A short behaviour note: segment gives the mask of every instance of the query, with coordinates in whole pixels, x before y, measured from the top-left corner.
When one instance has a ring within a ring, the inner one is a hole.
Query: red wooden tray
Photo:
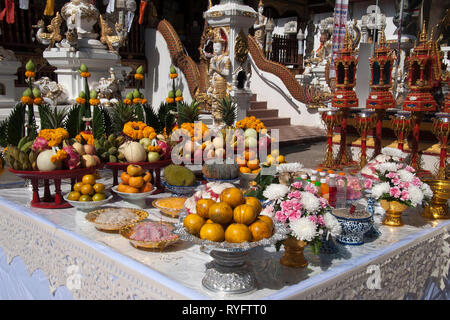
[[[119,170],[125,171],[128,165],[140,165],[143,169],[151,171],[153,177],[154,185],[157,189],[153,194],[158,194],[164,192],[164,188],[161,183],[161,169],[173,163],[171,159],[162,160],[150,163],[151,162],[143,162],[131,163],[127,162],[123,163],[106,163],[106,168],[113,170],[113,186],[119,185],[118,178],[118,174]]]
[[[76,181],[81,181],[84,175],[88,174],[92,174],[103,167],[103,164],[98,166],[89,168],[81,168],[70,170],[39,171],[22,171],[9,168],[8,170],[12,173],[24,179],[31,179],[33,190],[33,197],[30,203],[31,207],[50,209],[70,208],[72,206],[64,200],[61,191],[61,179],[71,179],[72,188]],[[39,181],[44,179],[44,194],[43,198],[40,198],[39,191]],[[55,196],[51,195],[50,190],[50,180],[54,180],[55,188]]]

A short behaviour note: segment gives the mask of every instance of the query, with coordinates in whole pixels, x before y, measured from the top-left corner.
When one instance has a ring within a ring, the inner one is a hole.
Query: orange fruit
[[[286,162],[285,159],[286,158],[282,155],[279,155],[277,158],[278,163],[279,163],[281,164]]]
[[[85,175],[82,179],[82,183],[86,185],[91,185],[91,186],[95,184],[96,183],[96,179],[95,179],[94,175],[90,174],[89,175]]]
[[[124,184],[128,185],[129,184],[129,180],[130,176],[128,173],[124,172],[122,172],[121,177],[121,179],[123,183]]]
[[[233,212],[233,216],[234,222],[242,224],[249,225],[255,220],[257,215],[253,206],[246,204],[242,204],[235,208]]]
[[[140,192],[142,193],[149,192],[153,189],[153,185],[149,182],[147,182],[142,188],[141,186]]]
[[[80,192],[76,191],[71,191],[73,192],[70,192],[68,196],[68,200],[73,201],[78,201],[81,196]]]
[[[216,223],[222,224],[226,224],[232,221],[233,217],[233,212],[232,208],[226,203],[224,202],[220,202],[212,205],[210,206],[208,214],[209,214],[209,218],[215,222]]]
[[[73,187],[73,191],[81,192],[81,187],[82,189],[83,183],[81,182],[76,183]]]
[[[131,176],[134,177],[139,176],[144,174],[144,171],[141,166],[137,165],[128,165],[127,169],[127,173]]]
[[[126,192],[128,185],[126,185],[122,183],[118,185],[117,191],[122,192]]]
[[[261,170],[261,168],[259,168],[250,172],[253,174],[258,174]]]
[[[245,200],[245,204],[251,205],[254,208],[257,215],[262,211],[262,206],[260,200],[255,197],[246,197]]]
[[[129,179],[129,184],[131,187],[138,188],[138,189],[142,187],[144,185],[144,181],[143,177],[139,176],[131,176]]]
[[[98,193],[103,193],[105,190],[105,185],[101,183],[96,183],[93,187],[95,192]]]
[[[261,220],[257,220],[249,226],[249,229],[252,235],[253,242],[254,241],[259,241],[263,239],[264,238],[270,238],[272,235],[272,230],[268,224]]]
[[[248,160],[253,160],[257,157],[256,156],[255,152],[251,151],[245,151],[244,156],[245,154],[245,160],[250,161]]]
[[[246,163],[245,159],[243,159],[238,156],[236,159],[236,163],[241,167],[246,166]]]
[[[138,193],[140,192],[139,189],[131,186],[126,186],[125,191],[123,192],[128,193]]]
[[[209,224],[211,224],[215,222],[210,219],[209,219],[204,223]]]
[[[233,187],[232,188],[228,188],[222,191],[221,195],[220,196],[220,201],[229,204],[233,209],[238,206],[244,203],[244,197],[243,193],[240,189]]]
[[[272,219],[272,218],[269,217],[264,215],[261,215],[257,217],[257,220],[260,220],[264,222],[270,226],[268,227],[270,227],[272,231],[274,227],[274,223]]]
[[[196,207],[196,213],[204,218],[208,219],[209,217],[209,210],[212,205],[216,203],[214,200],[210,199],[201,199],[197,202]]]
[[[145,182],[151,182],[152,178],[152,177],[151,173],[147,171],[144,176],[143,178]]]
[[[214,223],[206,223],[201,227],[200,232],[200,238],[202,239],[211,241],[216,242],[223,242],[225,238],[225,233],[223,228],[220,224]]]
[[[252,238],[252,235],[249,229],[246,225],[242,224],[235,223],[233,224],[232,224],[226,229],[225,234],[225,241],[232,243],[235,243],[250,242]]]
[[[251,169],[247,168],[249,167],[242,166],[244,167],[240,167],[240,172],[244,174],[246,174],[251,173]]]
[[[93,195],[95,192],[92,186],[93,185],[88,184],[84,184],[81,189],[81,194],[86,195]]]
[[[205,223],[205,220],[200,216],[196,214],[189,214],[189,215],[185,217],[183,224],[187,232],[188,232],[193,235],[198,235],[202,227]]]
[[[247,162],[247,167],[251,170],[255,170],[259,168],[259,160],[255,159],[256,160],[251,160]]]

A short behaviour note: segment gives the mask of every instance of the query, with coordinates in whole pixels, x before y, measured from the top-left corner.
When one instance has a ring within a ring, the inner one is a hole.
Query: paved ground
[[[290,146],[280,147],[280,153],[286,156],[287,162],[299,162],[303,164],[307,168],[316,168],[324,159],[326,148],[326,141],[320,141],[322,142],[317,142],[298,144]]]

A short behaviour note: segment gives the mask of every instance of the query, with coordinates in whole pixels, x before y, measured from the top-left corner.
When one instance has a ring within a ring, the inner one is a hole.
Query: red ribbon
[[[5,6],[4,10],[0,13],[0,21],[4,21],[3,20],[6,14],[6,22],[9,24],[14,24],[15,20],[15,15],[14,0],[5,0]]]
[[[144,21],[144,15],[148,2],[147,0],[141,0],[140,4],[139,15],[139,22],[138,20],[139,25],[142,25]]]

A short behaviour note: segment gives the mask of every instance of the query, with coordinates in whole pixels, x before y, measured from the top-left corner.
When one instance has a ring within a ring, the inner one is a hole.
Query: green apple
[[[244,135],[245,138],[249,137],[253,137],[253,138],[257,139],[257,135],[258,135],[256,130],[252,128],[250,128],[245,130]]]
[[[160,158],[160,156],[158,152],[149,152],[148,155],[148,161],[151,162],[155,162],[159,160]]]

